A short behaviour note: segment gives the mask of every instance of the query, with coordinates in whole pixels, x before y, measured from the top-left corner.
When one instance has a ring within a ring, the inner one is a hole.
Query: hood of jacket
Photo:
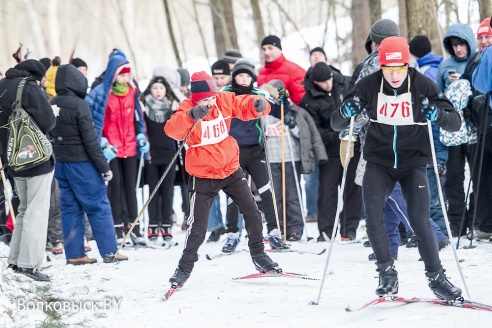
[[[426,65],[433,67],[438,68],[439,64],[443,61],[443,57],[438,55],[431,51],[427,54],[425,56],[421,57],[417,60],[419,67],[428,66]]]
[[[59,66],[55,81],[55,88],[57,95],[75,95],[81,98],[85,98],[88,85],[87,80],[83,74],[75,68],[75,66],[69,64]]]
[[[447,53],[451,56],[456,58],[450,41],[451,37],[457,37],[462,39],[466,41],[468,45],[468,55],[463,60],[467,59],[471,54],[476,52],[477,44],[473,31],[469,25],[461,23],[451,25],[443,39],[443,45]]]
[[[12,68],[7,71],[5,77],[11,79],[9,78],[24,77],[32,77],[38,81],[41,81],[46,72],[45,66],[41,62],[32,59],[28,59],[18,64]]]

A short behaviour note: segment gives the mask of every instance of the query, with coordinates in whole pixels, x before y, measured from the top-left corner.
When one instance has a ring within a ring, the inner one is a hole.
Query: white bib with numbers
[[[395,126],[415,125],[416,123],[413,116],[411,93],[409,92],[396,96],[385,95],[382,91],[383,82],[381,84],[381,89],[378,94],[377,109],[377,122],[380,123]],[[410,80],[408,88],[410,90]]]
[[[191,147],[203,146],[207,145],[216,144],[226,139],[229,135],[227,126],[224,118],[220,110],[218,110],[219,115],[216,119],[207,121],[200,120],[201,128],[201,143],[193,145]]]

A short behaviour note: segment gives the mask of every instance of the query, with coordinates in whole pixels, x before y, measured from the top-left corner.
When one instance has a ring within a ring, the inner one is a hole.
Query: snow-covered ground
[[[492,313],[488,312],[426,304],[383,303],[355,313],[344,312],[347,306],[358,307],[375,298],[374,291],[378,283],[374,263],[367,260],[367,256],[371,251],[360,243],[346,244],[335,242],[325,283],[319,305],[308,305],[317,299],[321,282],[287,278],[267,278],[236,281],[231,278],[255,273],[249,254],[245,252],[208,261],[205,254],[218,254],[223,242],[203,244],[199,251],[200,257],[188,282],[165,303],[162,299],[180,256],[185,234],[177,225],[174,229],[174,240],[180,244],[168,250],[156,249],[126,249],[122,252],[130,257],[130,261],[105,265],[98,254],[95,242],[91,241],[92,251],[89,255],[98,259],[98,264],[81,266],[67,266],[63,255],[51,257],[50,268],[44,270],[52,279],[51,283],[38,283],[4,268],[9,248],[0,243],[1,278],[0,285],[0,327],[33,327],[49,321],[43,311],[35,309],[33,303],[25,303],[25,299],[73,302],[72,309],[60,309],[62,303],[51,305],[56,311],[51,314],[66,326],[99,327],[275,327],[378,327],[389,324],[401,327],[471,327],[485,324],[492,319]],[[472,299],[477,302],[492,303],[492,285],[490,281],[492,244],[474,243],[477,247],[473,249],[458,249],[458,256]],[[400,281],[400,296],[433,298],[425,278],[423,265],[415,248],[399,247],[399,259],[396,264]],[[328,254],[269,253],[272,258],[280,264],[284,271],[303,273],[319,279],[322,275]],[[448,247],[441,252],[442,261],[452,282],[463,288],[452,250]],[[325,243],[317,243],[313,241],[293,243],[292,248],[315,252],[329,246]],[[310,237],[318,237],[316,223],[307,223]],[[365,234],[362,220],[358,233],[361,239]],[[248,248],[244,237],[237,250]],[[100,307],[91,309],[93,303]],[[80,311],[81,303],[86,309]]]

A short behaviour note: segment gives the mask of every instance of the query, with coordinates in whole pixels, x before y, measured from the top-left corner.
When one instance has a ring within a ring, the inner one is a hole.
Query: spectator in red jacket
[[[286,59],[283,54],[280,39],[274,35],[269,35],[263,39],[261,46],[262,52],[265,59],[265,65],[259,72],[257,80],[259,86],[263,85],[272,80],[281,80],[284,84],[289,93],[290,99],[298,106],[305,93],[305,90],[302,82],[306,73],[304,69],[298,65]]]

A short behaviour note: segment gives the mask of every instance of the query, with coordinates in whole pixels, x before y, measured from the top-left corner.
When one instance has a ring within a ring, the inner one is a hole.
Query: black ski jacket
[[[427,125],[393,126],[377,122],[377,107],[378,93],[383,82],[383,93],[387,95],[399,95],[407,92],[409,78],[414,122],[424,122],[424,116],[422,112],[422,97],[428,98],[429,104],[441,108],[441,115],[435,123],[445,130],[452,132],[458,131],[461,125],[460,116],[451,103],[439,89],[430,79],[418,72],[413,68],[409,68],[407,77],[399,88],[393,89],[384,78],[381,70],[362,78],[343,100],[359,97],[361,109],[365,108],[370,120],[363,152],[364,160],[392,168],[405,168],[420,165],[433,164]],[[338,110],[332,114],[331,125],[334,129],[339,131],[345,129],[349,124],[350,119],[343,119]]]

